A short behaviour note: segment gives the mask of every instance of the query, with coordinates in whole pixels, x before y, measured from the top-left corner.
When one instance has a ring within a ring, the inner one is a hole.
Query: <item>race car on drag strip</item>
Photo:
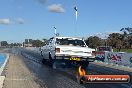
[[[41,47],[40,52],[41,50],[41,55],[43,56],[43,60],[41,61],[45,62],[48,61],[52,63],[53,67],[54,67],[56,62],[59,61],[67,63],[77,63],[75,64],[80,65],[85,68],[88,66],[89,62],[93,62],[95,59],[95,49],[89,48],[86,44],[84,40],[80,38],[68,37],[53,37],[49,39],[45,46]]]

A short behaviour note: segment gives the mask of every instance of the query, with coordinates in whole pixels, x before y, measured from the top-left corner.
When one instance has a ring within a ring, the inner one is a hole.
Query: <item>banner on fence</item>
[[[96,52],[96,60],[103,61],[104,63],[105,56],[105,52]]]
[[[116,64],[121,65],[128,66],[132,66],[132,54],[131,53],[127,53],[123,52],[125,53],[121,52],[96,52],[96,60],[103,61],[104,62]]]

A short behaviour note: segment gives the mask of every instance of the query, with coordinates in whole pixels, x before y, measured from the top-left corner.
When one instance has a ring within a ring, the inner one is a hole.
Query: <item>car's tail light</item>
[[[96,52],[94,51],[92,51],[92,56],[95,56]]]
[[[56,53],[60,53],[60,48],[55,48]]]

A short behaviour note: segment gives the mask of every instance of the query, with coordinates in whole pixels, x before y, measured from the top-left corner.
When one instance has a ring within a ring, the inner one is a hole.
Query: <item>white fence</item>
[[[114,52],[96,52],[96,60],[98,60],[104,62],[116,64],[121,65],[128,66],[132,67],[132,53],[128,53]]]

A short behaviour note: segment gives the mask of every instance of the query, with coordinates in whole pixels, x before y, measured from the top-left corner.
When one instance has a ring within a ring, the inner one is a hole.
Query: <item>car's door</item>
[[[45,59],[49,59],[48,54],[49,56],[49,39],[46,43],[46,44],[43,49],[43,54]]]
[[[54,49],[55,45],[54,42],[54,38],[51,38],[49,42],[49,54],[51,55],[52,59],[54,59],[55,51],[55,47]]]

